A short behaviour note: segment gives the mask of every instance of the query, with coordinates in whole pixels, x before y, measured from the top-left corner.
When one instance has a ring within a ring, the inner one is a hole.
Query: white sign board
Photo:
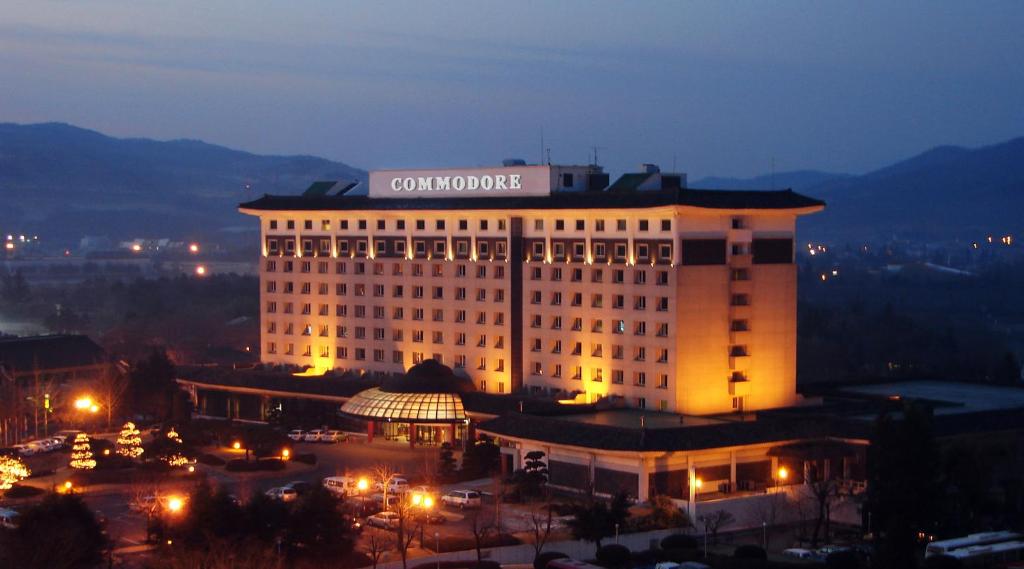
[[[473,197],[542,196],[550,195],[553,180],[550,165],[484,168],[431,170],[395,170],[371,171],[369,179],[369,196],[373,198],[428,198]]]

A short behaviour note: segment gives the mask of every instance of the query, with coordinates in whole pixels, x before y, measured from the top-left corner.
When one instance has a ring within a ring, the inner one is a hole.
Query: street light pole
[[[766,552],[767,550],[767,536],[766,531],[767,527],[767,523],[766,521],[762,521],[763,544],[763,548]]]
[[[439,553],[440,555],[439,546],[439,532],[435,531],[434,535],[435,539],[435,549],[436,565],[436,569],[440,569],[440,560]]]

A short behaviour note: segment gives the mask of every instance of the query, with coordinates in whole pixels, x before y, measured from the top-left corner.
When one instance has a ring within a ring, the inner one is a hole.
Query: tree
[[[394,545],[394,540],[389,532],[383,531],[376,528],[369,528],[369,535],[363,540],[366,544],[366,554],[371,560],[373,569],[376,569],[378,564],[385,552],[389,551]]]
[[[572,518],[567,522],[574,538],[594,543],[596,550],[600,549],[602,540],[614,535],[617,526],[622,526],[628,517],[628,499],[624,493],[620,493],[609,503],[591,498],[585,504],[573,506]]]
[[[95,468],[96,462],[91,451],[90,441],[88,435],[84,433],[78,433],[73,443],[69,466],[75,469],[87,470]]]
[[[534,498],[541,495],[544,487],[548,480],[548,470],[546,462],[544,460],[545,454],[541,451],[531,451],[526,454],[524,458],[524,467],[513,475],[513,483],[515,484],[517,493],[525,499]]]
[[[500,462],[500,450],[491,437],[482,433],[479,438],[464,451],[462,462],[462,473],[464,478],[469,479],[483,478],[488,477],[497,472]]]
[[[263,492],[255,490],[243,509],[243,534],[250,536],[263,543],[271,544],[276,543],[277,538],[283,535],[287,529],[289,521],[289,511],[287,505],[281,501],[270,498]]]
[[[135,459],[142,455],[144,451],[141,445],[141,439],[140,432],[137,428],[134,423],[129,421],[123,425],[116,442],[116,450],[117,454],[131,459]]]
[[[339,512],[339,499],[320,485],[315,485],[311,491],[301,499],[292,513],[287,534],[287,542],[300,548],[307,555],[318,558],[343,558],[353,549],[349,526]]]
[[[439,456],[439,463],[438,467],[440,477],[445,480],[453,480],[456,472],[456,461],[451,443],[446,442],[441,445]]]
[[[403,569],[407,569],[408,550],[417,533],[417,525],[414,519],[414,509],[409,493],[398,497],[388,509],[396,514],[398,523],[396,528],[395,538],[396,546],[399,552],[402,562]],[[384,469],[381,473],[385,473],[390,469]],[[387,495],[385,490],[385,501]]]
[[[498,519],[497,514],[497,507],[482,506],[468,515],[470,523],[470,531],[474,540],[474,546],[477,556],[477,563],[483,562],[483,548],[485,544],[490,536],[499,533]]]
[[[160,549],[159,555],[148,556],[144,562],[143,569],[235,569],[239,568],[252,569],[279,569],[283,567],[281,559],[269,545],[257,542],[239,542],[231,540],[214,539],[205,548],[168,547]]]
[[[4,455],[0,455],[0,491],[8,490],[16,483],[26,478],[31,474],[30,470],[20,458]]]
[[[532,510],[529,517],[530,526],[529,530],[533,538],[531,542],[534,550],[534,563],[539,558],[545,546],[551,535],[553,526],[553,506],[550,502],[550,497],[548,493],[541,510]]]
[[[698,516],[698,521],[702,523],[706,532],[710,537],[712,543],[717,543],[717,535],[720,529],[735,522],[735,517],[728,510],[717,510],[712,512]]]
[[[175,367],[165,351],[153,350],[148,357],[135,363],[130,372],[128,390],[133,409],[140,413],[165,421],[172,419],[174,408],[174,399],[179,390],[175,381]]]
[[[183,520],[177,526],[175,533],[187,547],[205,549],[218,540],[238,539],[244,536],[243,510],[232,497],[222,488],[213,489],[206,480],[202,480],[194,486],[189,495],[188,504]]]
[[[898,419],[888,412],[883,412],[876,421],[874,433],[868,451],[868,490],[865,510],[872,524],[872,530],[878,533],[875,558],[883,567],[914,567],[917,562],[917,532],[922,531],[933,533],[936,525],[936,506],[940,499],[937,482],[938,468],[938,455],[932,434],[931,410],[920,403],[905,403],[902,407],[902,418]]]
[[[24,569],[81,569],[93,567],[102,561],[108,542],[101,526],[92,511],[77,494],[49,494],[41,502],[22,511],[17,528],[7,532],[0,532],[0,566]]]
[[[664,495],[655,495],[651,501],[651,513],[641,519],[639,524],[641,528],[646,530],[653,529],[665,529],[690,527],[692,525],[686,513],[675,504],[671,497]]]
[[[127,395],[130,383],[129,378],[114,366],[108,366],[93,384],[94,392],[98,402],[106,413],[106,427],[110,430],[115,413],[122,417],[121,406]]]
[[[811,538],[811,548],[817,548],[820,536],[825,542],[829,540],[831,525],[831,510],[840,497],[840,488],[838,482],[834,480],[816,480],[809,482],[805,486],[810,494],[816,513],[815,523]]]

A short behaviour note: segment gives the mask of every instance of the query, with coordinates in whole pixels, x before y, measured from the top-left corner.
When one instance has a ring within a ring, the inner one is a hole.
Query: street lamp
[[[184,507],[184,503],[182,498],[175,496],[173,496],[168,499],[167,508],[172,514],[176,514],[180,512]]]
[[[780,483],[784,483],[788,479],[789,473],[787,467],[779,467],[777,473],[777,477]]]
[[[89,409],[94,406],[92,398],[88,396],[82,396],[74,401],[74,405],[75,409],[83,411]]]

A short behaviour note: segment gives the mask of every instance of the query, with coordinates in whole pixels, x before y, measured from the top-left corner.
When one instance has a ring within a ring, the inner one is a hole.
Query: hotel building
[[[370,173],[368,195],[354,195],[353,187],[317,182],[300,196],[266,196],[241,205],[241,212],[259,217],[261,233],[261,342],[263,363],[309,367],[312,374],[335,370],[400,374],[429,358],[445,363],[485,393],[551,395],[581,403],[610,400],[630,407],[697,415],[784,407],[796,404],[796,274],[794,247],[796,218],[822,209],[824,203],[789,191],[712,191],[687,188],[685,174],[663,173],[651,165],[612,183],[599,166],[513,165],[494,168],[377,171]]]

